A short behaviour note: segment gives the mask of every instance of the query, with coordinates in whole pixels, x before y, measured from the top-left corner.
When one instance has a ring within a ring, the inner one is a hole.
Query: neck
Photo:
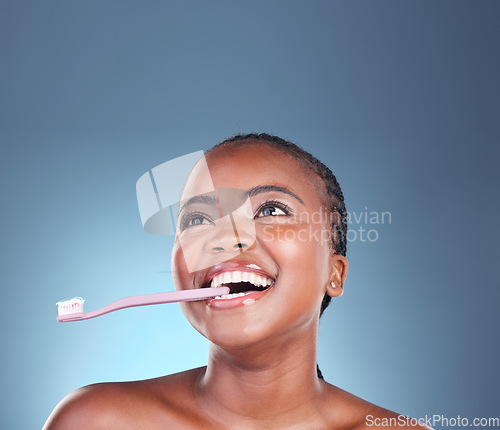
[[[236,350],[224,349],[211,343],[208,364],[205,373],[200,377],[199,386],[200,394],[208,407],[218,406],[215,410],[225,410],[230,415],[268,419],[275,417],[300,413],[304,417],[314,404],[321,399],[324,386],[318,378],[316,370],[316,351],[318,322],[316,321],[299,333],[295,332],[292,339],[286,336],[266,340],[250,346]]]

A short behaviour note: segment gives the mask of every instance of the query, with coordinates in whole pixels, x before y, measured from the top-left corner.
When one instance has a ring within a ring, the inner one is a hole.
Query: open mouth
[[[231,299],[248,295],[257,292],[261,292],[271,287],[274,283],[274,279],[264,275],[245,271],[239,271],[229,271],[217,274],[210,280],[207,286],[214,288],[224,286],[230,288],[230,293],[228,294],[215,297],[215,299]]]

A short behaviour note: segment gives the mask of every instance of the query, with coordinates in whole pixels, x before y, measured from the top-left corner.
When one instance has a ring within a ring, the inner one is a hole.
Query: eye
[[[180,224],[182,230],[186,229],[186,228],[198,226],[203,225],[212,225],[213,223],[206,215],[199,213],[191,213],[184,216]]]
[[[260,216],[270,216],[283,215],[287,215],[279,208],[278,208],[271,206],[267,206],[260,211]]]
[[[286,216],[290,214],[290,211],[287,206],[279,202],[274,202],[268,201],[259,208],[256,213],[255,218],[263,217],[282,216]]]
[[[206,218],[200,215],[198,215],[191,218],[188,225],[190,226],[199,225],[203,224],[206,219]]]

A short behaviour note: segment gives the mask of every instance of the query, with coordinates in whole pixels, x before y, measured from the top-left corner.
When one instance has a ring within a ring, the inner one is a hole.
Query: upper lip
[[[264,276],[271,279],[274,284],[275,277],[266,272],[266,271],[255,263],[247,262],[228,261],[226,262],[220,263],[212,267],[206,274],[201,287],[208,287],[212,279],[216,276],[222,273],[233,271],[240,271],[259,274],[259,275]]]

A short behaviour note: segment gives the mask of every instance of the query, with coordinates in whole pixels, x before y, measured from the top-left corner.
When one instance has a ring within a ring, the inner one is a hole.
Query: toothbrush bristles
[[[84,299],[80,297],[76,297],[71,299],[58,302],[56,304],[58,308],[58,316],[84,312]]]

